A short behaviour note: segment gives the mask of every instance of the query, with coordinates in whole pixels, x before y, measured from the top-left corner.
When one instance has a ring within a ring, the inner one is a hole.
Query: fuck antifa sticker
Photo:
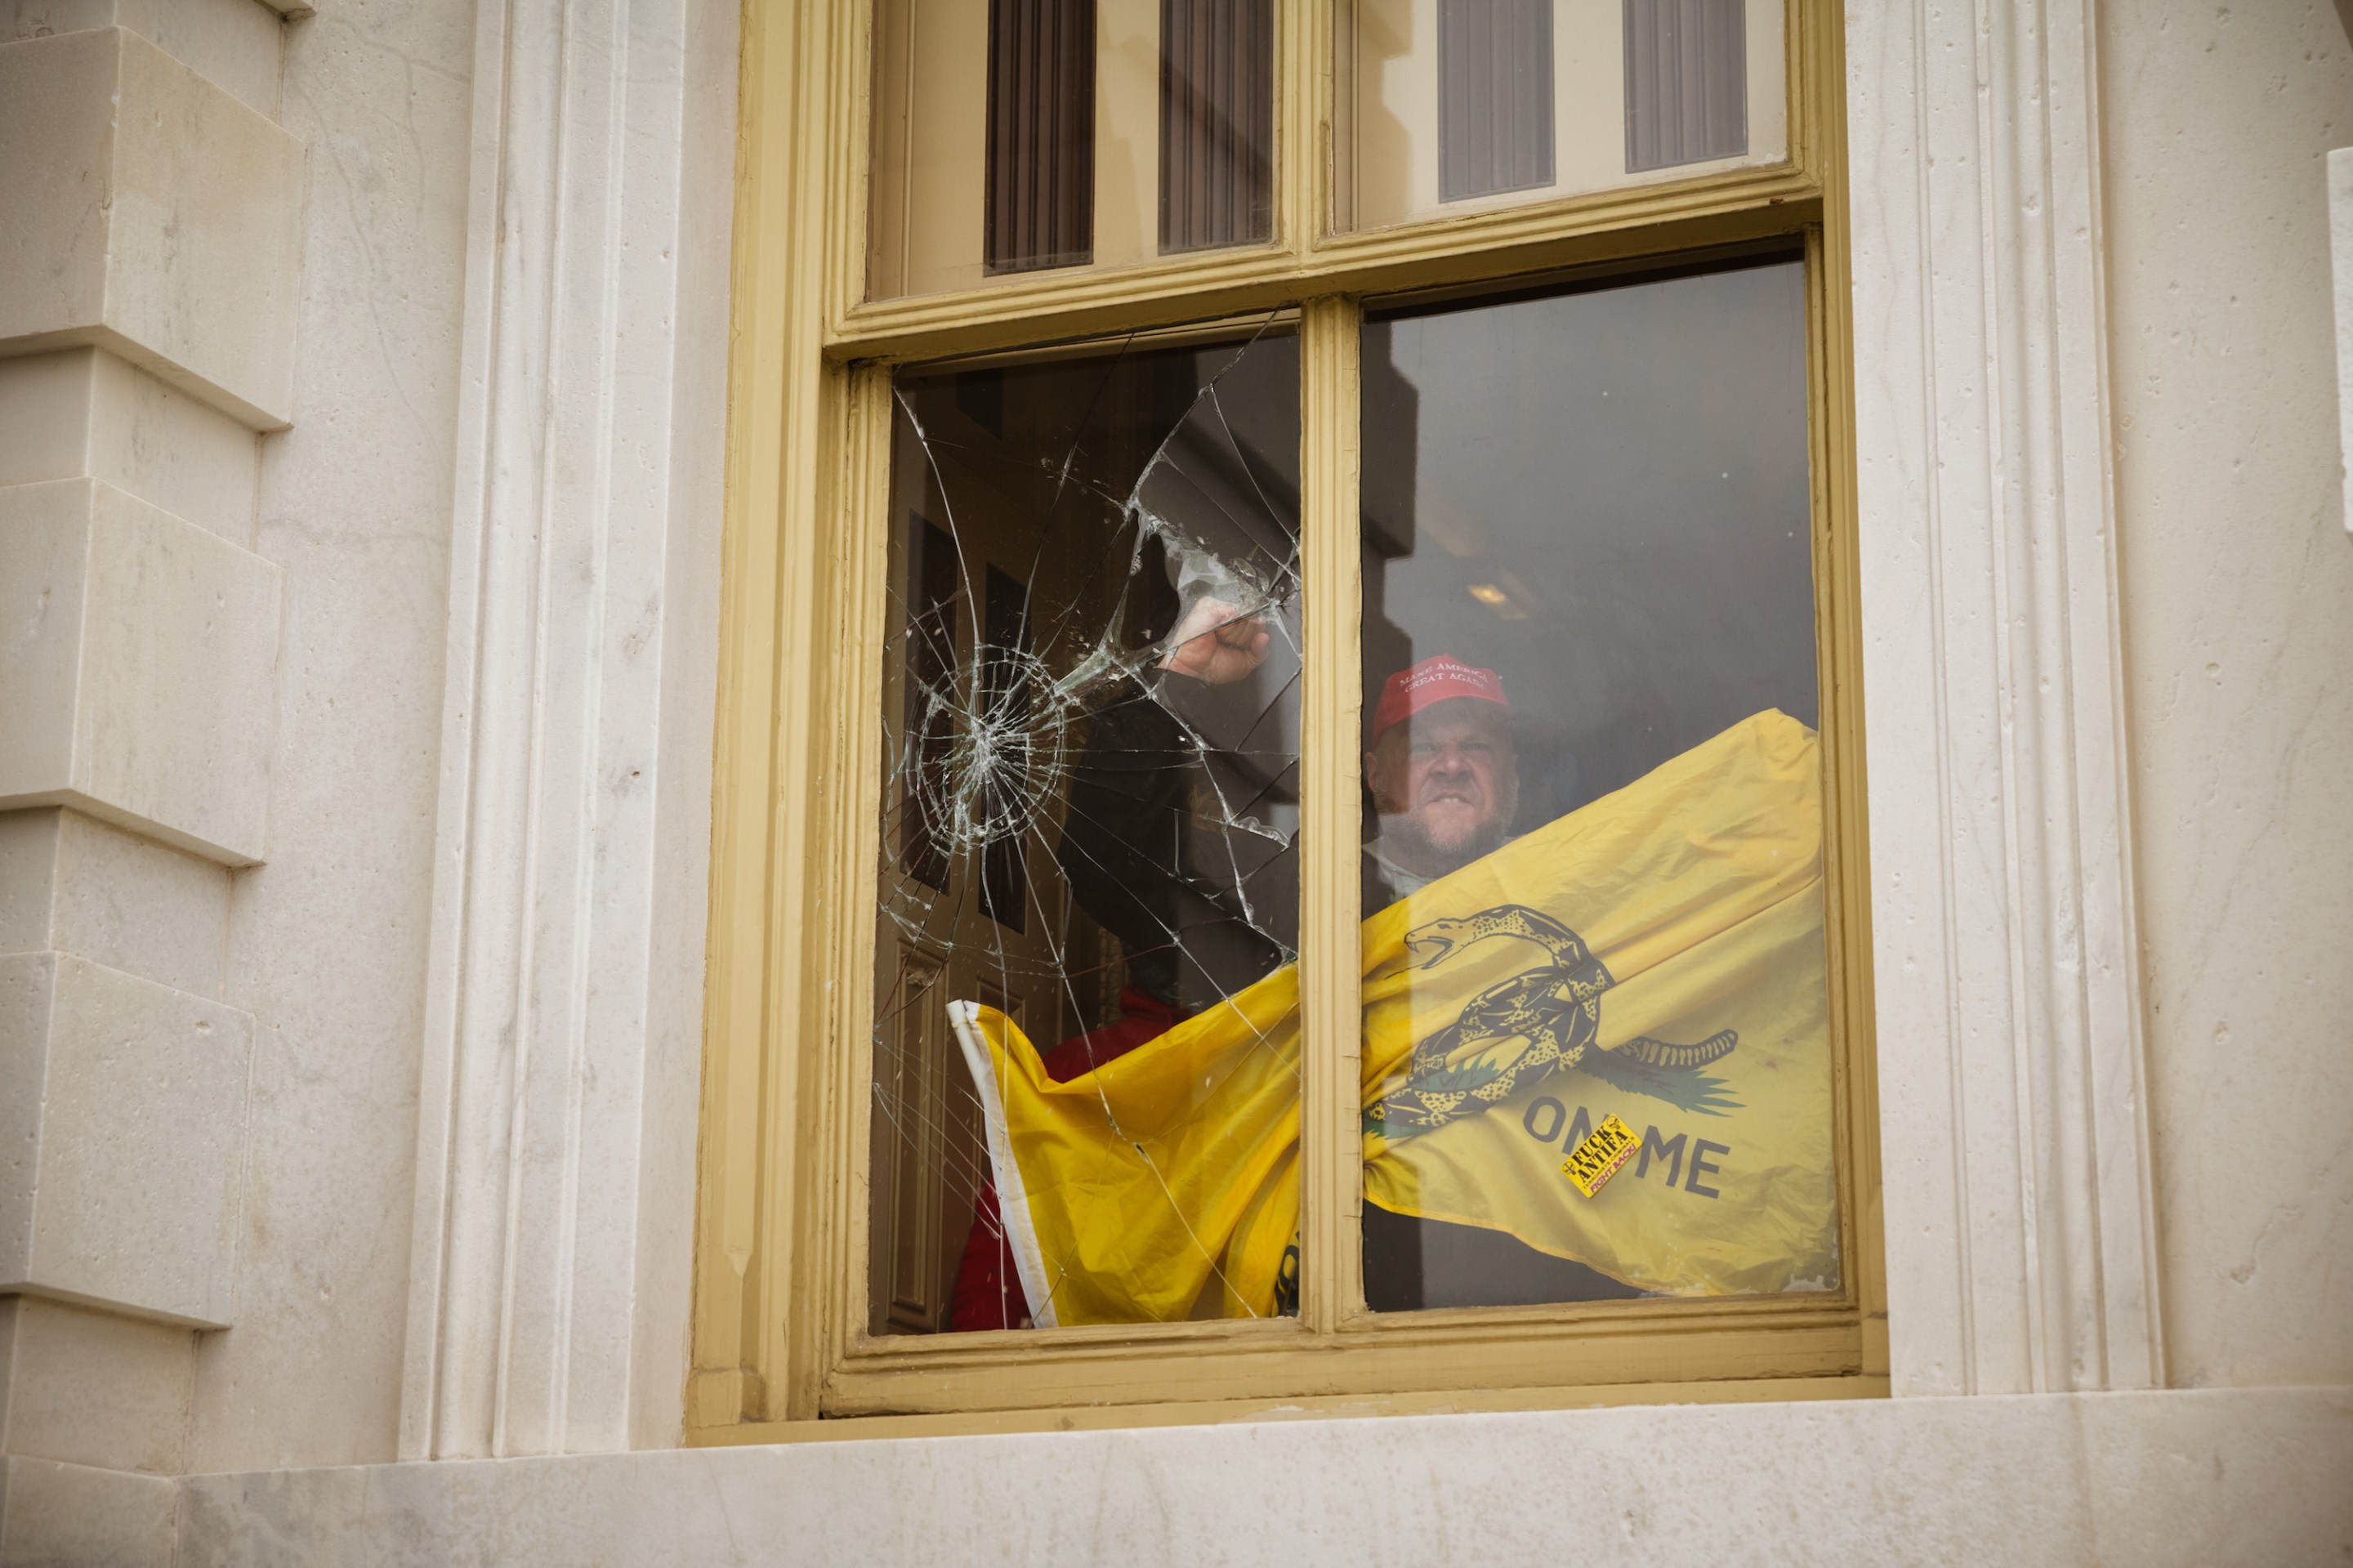
[[[1572,1150],[1560,1168],[1562,1172],[1584,1196],[1590,1200],[1633,1154],[1638,1142],[1625,1123],[1614,1114],[1609,1114]]]

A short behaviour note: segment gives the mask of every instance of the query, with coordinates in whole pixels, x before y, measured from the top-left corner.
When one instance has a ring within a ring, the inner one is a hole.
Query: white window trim
[[[1852,5],[1847,43],[1866,732],[1880,1100],[1894,1386],[1899,1394],[2147,1388],[2163,1384],[2118,625],[2093,7],[2088,0],[1905,4]]]
[[[695,0],[490,0],[478,13],[439,806],[398,1456],[412,1458],[612,1451],[681,1442],[690,1293],[711,791],[733,150],[735,8]]]
[[[681,1427],[709,794],[728,206],[732,200],[733,10],[673,0],[504,0],[480,21],[464,363],[468,382],[454,526],[440,819],[401,1457],[602,1451],[676,1442]],[[1910,0],[1851,9],[1847,51],[1867,758],[1893,1381],[1898,1394],[2151,1387],[2162,1383],[2130,855],[2105,379],[2093,19],[2088,0],[1939,6]]]

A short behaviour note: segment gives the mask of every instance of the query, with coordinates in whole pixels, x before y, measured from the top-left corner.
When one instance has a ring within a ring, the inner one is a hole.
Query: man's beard
[[[1436,868],[1433,874],[1445,875],[1474,862],[1500,847],[1509,838],[1509,827],[1516,813],[1517,779],[1507,776],[1493,814],[1442,842],[1432,836],[1424,826],[1419,812],[1380,815],[1380,833],[1385,853],[1405,864]]]

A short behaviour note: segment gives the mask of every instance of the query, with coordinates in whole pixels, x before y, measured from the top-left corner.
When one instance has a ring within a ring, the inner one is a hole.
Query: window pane
[[[1780,159],[1787,154],[1780,0],[1336,0],[1335,229],[1374,228],[1445,214],[1531,202]]]
[[[877,298],[969,287],[1008,274],[1091,265],[1125,265],[1180,252],[1267,242],[1272,232],[1274,0],[879,0],[876,34],[877,59],[869,292]]]
[[[877,952],[870,1296],[873,1332],[1262,1316],[1295,1310],[1298,1102],[1296,998],[1299,355],[1287,326],[1241,338],[995,366],[909,370],[897,377],[892,494],[892,635],[886,650],[884,811]]]
[[[1365,1267],[1367,1300],[1377,1310],[1830,1289],[1838,1282],[1807,435],[1808,387],[1802,262],[1784,260],[1705,274],[1367,321],[1363,332],[1365,771]],[[1622,1164],[1588,1197],[1563,1167],[1613,1117],[1629,1133]]]

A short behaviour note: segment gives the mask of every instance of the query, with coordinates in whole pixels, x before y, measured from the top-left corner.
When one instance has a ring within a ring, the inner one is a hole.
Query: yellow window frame
[[[1784,163],[1369,232],[1329,235],[1333,8],[1305,0],[1279,7],[1275,242],[1115,270],[1034,274],[948,295],[863,301],[871,0],[744,0],[710,936],[687,1438],[693,1444],[1260,1418],[1274,1411],[1345,1413],[1884,1394],[1888,1372],[1867,919],[1840,13],[1834,0],[1788,0],[1788,156]],[[1359,299],[1630,265],[1791,237],[1803,240],[1807,266],[1814,561],[1827,812],[1825,857],[1843,1285],[1831,1296],[1583,1304],[1387,1315],[1364,1309],[1359,1250],[1356,814],[1358,803],[1356,443]],[[862,1329],[875,856],[892,366],[911,361],[1112,334],[1295,305],[1301,314],[1305,697],[1303,745],[1303,1307],[1298,1319],[876,1339]]]

